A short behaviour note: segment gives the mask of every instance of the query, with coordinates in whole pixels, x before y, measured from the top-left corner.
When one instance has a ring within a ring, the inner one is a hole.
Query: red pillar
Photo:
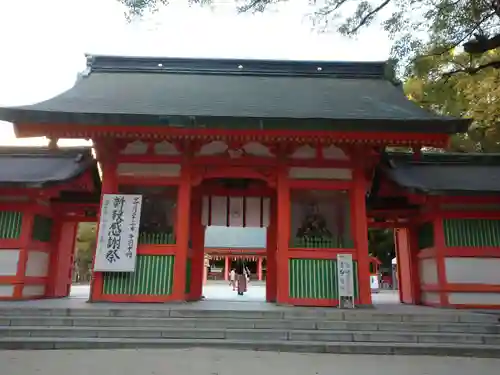
[[[193,193],[191,216],[191,244],[192,248],[191,269],[191,282],[190,287],[189,300],[193,301],[200,300],[202,296],[203,283],[204,253],[204,239],[205,229],[201,222],[201,205],[202,203],[201,196],[198,191]]]
[[[435,254],[435,258],[437,270],[437,275],[439,290],[440,303],[441,307],[449,306],[449,300],[447,292],[445,290],[447,282],[446,272],[445,265],[445,257],[444,252],[446,249],[446,243],[444,231],[444,226],[443,219],[439,217],[434,219],[434,239],[436,252]]]
[[[110,147],[106,147],[110,145],[102,145],[96,144],[96,148],[98,149],[98,157],[100,161],[102,174],[101,197],[100,207],[102,207],[102,198],[104,194],[113,194],[118,192],[117,173],[116,156],[114,153],[116,148]],[[103,272],[92,272],[92,276],[89,300],[89,302],[98,301],[101,299],[103,287]],[[99,224],[100,218],[100,208],[97,214],[97,223]],[[95,260],[95,250],[92,265],[92,269],[93,271]],[[99,238],[99,225],[96,232],[97,238]]]
[[[33,228],[33,224],[35,215],[32,210],[25,210],[23,214],[21,225],[21,229],[19,241],[20,246],[19,251],[19,256],[17,266],[17,270],[16,275],[17,283],[14,287],[13,295],[14,299],[23,299],[23,289],[26,282],[26,270],[28,259],[28,254],[31,237]]]
[[[174,264],[173,286],[172,299],[178,301],[186,301],[186,278],[187,262],[189,243],[189,237],[191,193],[191,169],[189,164],[184,163],[182,167],[181,176],[178,191],[177,201],[176,226],[176,250]]]
[[[69,295],[72,282],[73,270],[73,262],[74,258],[76,237],[77,235],[78,223],[71,221],[64,221],[60,215],[55,223],[54,238],[52,242],[53,249],[52,250],[50,268],[50,280],[47,289],[47,293],[48,297],[66,297]]]
[[[262,257],[259,256],[258,259],[257,267],[257,271],[258,281],[262,281]]]
[[[224,280],[227,281],[228,281],[229,277],[229,257],[227,256],[225,256],[225,260],[224,273]]]
[[[267,228],[266,245],[266,302],[276,302],[277,284],[276,254],[277,238],[276,232],[277,226],[277,210],[275,197],[271,197],[269,227]]]
[[[277,288],[276,301],[280,304],[286,304],[289,300],[289,262],[288,258],[289,248],[290,216],[290,190],[288,174],[288,168],[282,165],[278,170],[277,183],[277,244],[276,261],[277,283]]]
[[[203,275],[203,285],[206,285],[208,277],[208,266],[207,268],[206,263],[204,260]]]
[[[353,187],[351,191],[351,202],[354,240],[356,248],[358,272],[359,303],[362,305],[372,305],[370,282],[370,278],[368,240],[368,233],[366,207],[366,198],[367,182],[364,174],[364,170],[362,160],[357,160],[357,164],[354,168],[353,173]],[[363,153],[359,152],[355,157],[359,158],[363,158]]]

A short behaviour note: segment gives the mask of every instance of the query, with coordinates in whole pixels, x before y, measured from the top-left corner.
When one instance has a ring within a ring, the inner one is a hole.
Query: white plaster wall
[[[25,275],[33,277],[45,277],[48,275],[49,263],[49,253],[38,251],[28,251],[28,257]]]
[[[326,160],[327,159],[348,160],[348,158],[344,151],[337,147],[333,145],[329,145],[331,146],[325,147],[322,150],[323,156]]]
[[[15,276],[17,272],[17,268],[19,259],[19,253],[20,253],[19,249],[0,249],[0,276]]]
[[[453,293],[448,293],[449,304],[453,304],[488,305],[500,305],[500,293],[466,293],[457,292]]]
[[[455,257],[453,258],[446,258],[445,261],[446,276],[448,283],[484,284],[500,285],[500,258],[487,258]]]
[[[424,303],[440,304],[440,297],[438,293],[428,292],[423,292],[421,296],[423,304]]]
[[[295,167],[291,167],[289,170],[289,176],[294,179],[317,179],[336,180],[350,180],[352,177],[352,173],[350,169],[336,168],[317,168]]]
[[[30,297],[43,296],[45,293],[45,285],[26,285],[23,287],[22,296],[25,297]]]
[[[12,297],[14,293],[14,285],[0,285],[0,297]]]
[[[420,281],[422,285],[438,284],[437,265],[436,260],[432,258],[428,258],[426,259],[421,259],[419,262]]]

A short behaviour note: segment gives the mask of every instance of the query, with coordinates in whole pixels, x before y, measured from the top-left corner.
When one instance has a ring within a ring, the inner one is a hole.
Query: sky
[[[124,16],[125,8],[116,0],[0,0],[0,106],[31,104],[49,99],[70,88],[75,82],[77,74],[85,68],[85,53],[114,55],[249,58],[313,60],[376,61],[386,60],[389,56],[390,42],[387,35],[376,26],[369,28],[355,39],[343,37],[334,32],[320,33],[314,30],[307,16],[311,11],[306,0],[293,0],[277,6],[263,14],[237,14],[233,0],[214,0],[215,7],[187,6],[188,0],[172,0],[169,6],[152,15],[128,23]],[[42,145],[47,142],[43,139],[16,139],[11,124],[0,121],[0,145]],[[61,140],[60,145],[82,145],[82,140]],[[256,244],[251,246],[261,246],[262,240],[257,240]]]

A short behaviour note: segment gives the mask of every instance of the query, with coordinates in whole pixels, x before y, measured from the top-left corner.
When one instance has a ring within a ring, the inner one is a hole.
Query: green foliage
[[[96,231],[97,229],[97,223],[80,223],[77,231],[76,246],[75,261],[76,271],[79,276],[78,279],[84,279],[88,273],[91,267],[92,263],[92,258],[96,247],[97,235]]]
[[[473,123],[468,133],[454,136],[451,141],[450,150],[464,152],[500,152],[500,135],[499,131],[500,109],[500,71],[492,67],[482,68],[476,71],[462,71],[464,66],[470,63],[470,57],[465,53],[455,53],[451,51],[441,54],[435,54],[431,52],[426,56],[414,61],[408,70],[409,77],[406,81],[404,88],[407,96],[424,108],[445,115],[460,117],[471,118]],[[483,55],[475,61],[475,68],[485,66],[491,62],[500,60],[500,50],[494,50]]]
[[[374,256],[382,262],[382,266],[390,268],[392,265],[392,260],[395,256],[395,250],[393,230],[391,229],[369,229],[368,234],[369,246],[369,250],[370,256]]]

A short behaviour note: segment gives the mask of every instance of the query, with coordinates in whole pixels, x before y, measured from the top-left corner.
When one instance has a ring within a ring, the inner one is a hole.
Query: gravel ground
[[[409,356],[381,356],[283,353],[198,349],[172,350],[164,350],[107,350],[83,351],[60,350],[54,351],[0,351],[0,375],[182,375],[335,375],[471,375],[475,374],[488,375],[499,375],[500,359],[488,359]]]

